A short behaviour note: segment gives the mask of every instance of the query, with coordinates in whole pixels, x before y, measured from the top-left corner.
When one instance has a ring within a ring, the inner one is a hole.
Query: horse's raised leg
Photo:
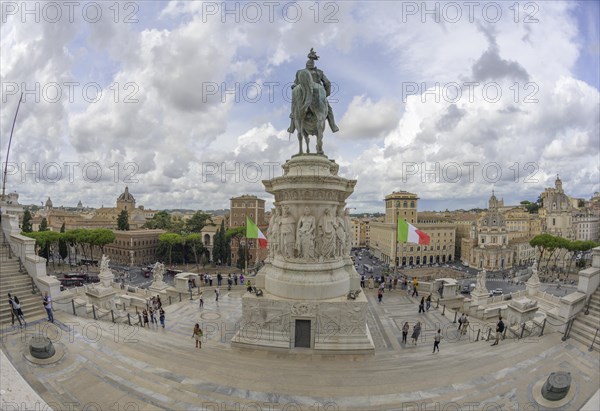
[[[306,153],[309,154],[310,152],[309,144],[310,138],[308,134],[306,133],[304,133],[304,137],[306,144]]]

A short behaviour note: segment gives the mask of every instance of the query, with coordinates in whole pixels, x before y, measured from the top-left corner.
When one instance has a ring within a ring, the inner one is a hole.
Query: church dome
[[[52,208],[53,206],[53,204],[49,196],[45,204],[46,209],[47,208]]]
[[[118,197],[117,201],[124,201],[135,202],[135,200],[133,196],[129,193],[128,188],[129,187],[126,187],[124,192]]]

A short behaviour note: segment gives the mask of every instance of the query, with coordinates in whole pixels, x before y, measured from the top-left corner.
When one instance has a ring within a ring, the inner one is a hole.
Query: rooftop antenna
[[[17,108],[15,114],[13,121],[8,145],[4,170],[2,186],[2,194],[0,198],[0,199],[4,201],[5,199],[5,192],[7,172],[9,154],[13,135],[14,128],[16,121],[21,102],[22,102],[23,93],[21,93]]]

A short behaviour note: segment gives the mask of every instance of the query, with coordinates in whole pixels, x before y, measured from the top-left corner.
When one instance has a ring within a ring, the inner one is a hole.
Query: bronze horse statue
[[[321,84],[314,82],[310,71],[306,69],[302,69],[297,72],[298,84],[292,91],[292,114],[298,135],[299,145],[299,154],[303,154],[302,138],[306,143],[306,153],[310,153],[309,144],[309,136],[314,135],[317,139],[316,150],[317,154],[324,154],[322,146],[323,136],[328,110],[328,106],[325,89]]]

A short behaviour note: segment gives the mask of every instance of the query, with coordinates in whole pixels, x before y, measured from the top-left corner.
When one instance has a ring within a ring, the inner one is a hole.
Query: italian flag
[[[249,217],[246,217],[246,238],[258,239],[259,247],[262,248],[267,248],[267,239],[260,229],[259,229]]]
[[[430,241],[430,237],[422,231],[418,229],[414,226],[401,219],[398,219],[398,239],[400,242],[411,243],[416,243],[422,245],[429,245]]]

